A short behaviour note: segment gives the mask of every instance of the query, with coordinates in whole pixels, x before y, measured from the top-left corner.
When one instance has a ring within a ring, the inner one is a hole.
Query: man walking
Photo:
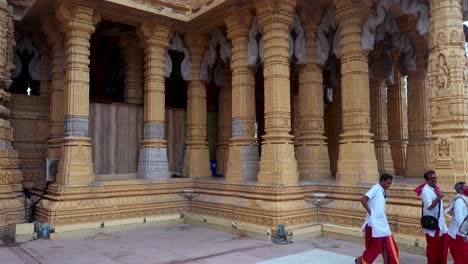
[[[446,194],[441,191],[437,185],[437,177],[434,171],[430,170],[425,173],[424,176],[426,183],[419,186],[415,190],[417,194],[422,196],[423,210],[423,215],[435,217],[438,221],[438,227],[434,230],[427,229],[423,228],[426,238],[427,243],[426,254],[428,260],[428,264],[447,264],[448,245],[447,228],[443,212],[443,198]]]
[[[383,174],[380,178],[380,182],[374,185],[365,195],[361,197],[361,202],[367,213],[365,221],[361,229],[361,232],[365,232],[365,244],[366,248],[362,256],[355,259],[355,264],[372,264],[381,252],[384,258],[385,263],[392,264],[399,264],[399,254],[397,245],[392,235],[387,219],[385,211],[386,197],[386,191],[391,185],[393,180],[393,176],[388,174]]]
[[[455,185],[455,189],[457,193],[451,200],[445,212],[452,217],[452,219],[448,231],[449,238],[448,239],[449,248],[452,256],[456,264],[462,264],[468,262],[468,247],[467,238],[466,234],[460,232],[460,228],[462,224],[465,220],[467,216],[468,212],[468,185],[465,184],[465,182],[459,182]]]

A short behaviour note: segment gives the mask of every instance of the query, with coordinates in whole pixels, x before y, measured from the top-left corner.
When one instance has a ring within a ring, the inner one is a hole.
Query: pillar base
[[[328,152],[328,147],[325,145],[301,145],[296,148],[299,177],[302,179],[325,178],[331,177],[330,162]]]
[[[390,147],[387,142],[375,142],[375,148],[376,156],[378,164],[378,169],[379,175],[384,174],[382,173],[394,174],[393,160],[392,158],[391,151]]]
[[[229,149],[229,160],[227,166],[226,181],[236,182],[245,181],[256,181],[259,168],[259,159],[258,146],[257,144],[249,145],[238,145],[232,144]]]
[[[390,146],[393,159],[394,171],[395,169],[395,175],[404,176],[406,176],[406,147],[407,147],[405,143],[395,142],[390,142],[389,144]]]
[[[185,157],[185,164],[188,176],[192,178],[195,177],[206,177],[211,176],[209,157],[209,151],[207,147],[201,147],[197,148],[191,146],[186,148]]]
[[[425,171],[429,170],[429,156],[430,146],[428,140],[416,142],[409,142],[407,149],[407,156],[406,177],[422,177]]]
[[[339,159],[337,163],[337,183],[351,185],[358,183],[366,182],[375,183],[379,178],[377,162],[375,155],[374,145],[370,142],[356,143],[348,143],[339,144]]]
[[[64,159],[59,162],[58,168],[59,166],[56,182],[61,184],[70,185],[88,184],[95,181],[91,152],[91,139],[87,137],[64,137],[61,156]]]
[[[167,147],[152,147],[146,146],[140,148],[140,153],[138,167],[138,178],[145,179],[153,180],[158,179],[166,179],[170,178],[169,172],[169,168],[167,156]]]
[[[294,145],[292,143],[280,143],[265,140],[262,144],[262,152],[260,164],[260,171],[258,175],[258,183],[263,184],[290,185],[298,183],[298,175],[297,162],[294,153]]]

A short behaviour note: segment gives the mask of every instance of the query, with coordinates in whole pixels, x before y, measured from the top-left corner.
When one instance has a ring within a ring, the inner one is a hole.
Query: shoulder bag
[[[441,203],[439,200],[438,206],[439,208],[438,217],[436,218],[432,216],[427,215],[423,215],[423,211],[424,203],[422,203],[422,216],[420,220],[421,226],[425,229],[432,230],[436,230],[438,227],[438,220],[440,216],[440,211]]]

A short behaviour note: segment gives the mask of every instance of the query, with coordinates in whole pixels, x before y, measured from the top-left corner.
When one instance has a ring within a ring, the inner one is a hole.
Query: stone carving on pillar
[[[95,181],[95,177],[93,171],[93,167],[91,153],[91,140],[88,136],[89,100],[89,70],[90,38],[95,29],[96,24],[100,21],[100,15],[91,7],[80,5],[73,1],[62,1],[56,6],[55,13],[62,30],[65,34],[65,43],[67,58],[67,63],[64,105],[64,135],[57,177],[56,182],[60,184],[87,184]]]
[[[227,28],[227,36],[231,40],[232,46],[231,68],[232,70],[232,117],[231,121],[232,137],[230,141],[227,168],[225,175],[226,181],[235,182],[256,180],[259,163],[259,150],[257,140],[254,136],[255,132],[255,82],[253,68],[248,66],[257,65],[258,57],[258,46],[255,38],[260,31],[256,19],[252,21],[252,16],[248,9],[233,9],[225,15],[225,21]],[[250,48],[256,52],[254,55],[246,50]]]
[[[265,130],[266,134],[262,143],[262,152],[258,177],[258,182],[268,184],[297,184],[298,180],[297,162],[294,153],[294,145],[290,134],[291,128],[290,82],[289,77],[290,73],[288,55],[288,44],[289,26],[293,20],[295,9],[295,1],[289,0],[264,0],[256,2],[256,8],[259,23],[263,28],[263,35],[265,40],[264,47],[264,64],[265,100]]]
[[[179,33],[175,33],[166,51],[165,56],[165,77],[169,77],[172,71],[172,61],[170,57],[168,52],[169,50],[173,50],[178,51],[184,53],[184,58],[181,64],[181,71],[183,80],[187,81],[191,80],[192,76],[191,69],[191,64],[190,53],[184,44]]]
[[[316,64],[316,34],[321,12],[317,6],[313,6],[308,9],[302,8],[301,15],[304,22],[304,28],[307,38],[307,54],[309,63],[301,67],[299,75],[299,87],[298,104],[299,112],[298,145],[296,148],[296,154],[300,179],[326,178],[331,176],[330,162],[327,143],[324,134],[324,103],[323,96],[324,90],[322,76],[323,68]],[[329,66],[331,74],[335,79],[331,86],[337,89],[339,86],[339,77],[336,83],[336,63],[333,55],[327,62],[325,67]],[[327,91],[332,91],[331,87],[327,87]],[[333,99],[328,96],[330,103]]]
[[[264,60],[263,49],[264,42],[262,30],[259,25],[257,17],[254,17],[249,32],[249,36],[247,46],[247,64],[251,66],[255,66],[259,63],[257,62],[263,63]],[[258,35],[260,35],[260,40],[257,40]]]
[[[143,104],[144,100],[143,75],[144,53],[139,40],[135,33],[127,33],[120,39],[120,44],[122,56],[125,62],[125,102],[132,104]]]
[[[336,16],[340,29],[342,49],[343,52],[341,60],[341,79],[342,87],[341,91],[342,105],[342,132],[340,136],[339,156],[337,174],[337,181],[341,184],[357,184],[361,182],[375,182],[378,178],[378,169],[374,146],[370,129],[371,122],[370,109],[368,65],[368,55],[362,50],[361,41],[362,26],[369,15],[370,11],[370,1],[356,1],[337,1],[336,4],[337,9]]]
[[[431,122],[432,136],[430,156],[430,167],[437,171],[440,184],[452,186],[455,182],[467,181],[468,169],[468,123],[466,123],[468,95],[464,81],[464,76],[466,68],[466,60],[465,41],[463,29],[463,13],[461,1],[445,0],[430,0],[430,7],[429,61],[429,73],[431,113]]]
[[[200,79],[209,82],[213,76],[211,76],[211,71],[216,62],[217,56],[217,52],[216,48],[219,44],[220,50],[220,59],[226,64],[230,59],[232,50],[232,45],[228,41],[226,35],[220,30],[216,30],[212,35],[209,44],[208,50],[204,53],[200,71]]]
[[[149,21],[143,23],[139,28],[137,33],[143,44],[145,53],[145,77],[144,120],[143,139],[141,143],[139,160],[138,165],[138,177],[145,179],[166,179],[170,177],[168,168],[167,145],[165,138],[165,80],[164,82],[166,50],[169,44],[169,36],[170,30],[168,26],[155,22]]]
[[[185,157],[185,164],[187,173],[189,177],[206,177],[210,175],[210,167],[208,146],[207,139],[207,112],[206,89],[205,82],[200,79],[200,75],[203,54],[208,44],[208,39],[203,35],[196,33],[192,33],[185,36],[184,41],[190,51],[192,63],[192,78],[189,82],[187,95],[188,99],[187,108],[187,135]]]
[[[329,7],[325,12],[320,23],[317,31],[316,48],[316,63],[319,65],[324,65],[328,59],[330,52],[331,48],[338,59],[341,55],[340,46],[340,35],[338,31],[338,27],[335,18],[335,12]],[[330,41],[329,37],[330,33],[334,33],[330,35],[333,39],[333,48],[330,47]]]
[[[12,147],[13,136],[13,130],[11,127],[9,119],[11,112],[4,104],[10,99],[10,95],[7,91],[11,83],[11,72],[13,68],[13,52],[15,44],[14,40],[13,11],[12,7],[8,5],[7,0],[0,0],[0,188],[2,191],[0,198],[0,235],[5,231],[10,234],[6,229],[17,224],[25,221],[24,198],[21,192],[22,188],[21,182],[23,178],[19,169],[20,161],[18,157],[19,152]]]

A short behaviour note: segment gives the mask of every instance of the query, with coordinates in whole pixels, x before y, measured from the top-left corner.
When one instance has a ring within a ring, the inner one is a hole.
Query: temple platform
[[[76,233],[71,236],[64,234],[54,239],[48,240],[40,239],[19,245],[15,244],[0,246],[0,263],[17,264],[53,264],[98,263],[102,264],[129,263],[135,264],[146,263],[199,264],[220,263],[225,264],[234,263],[287,264],[304,263],[337,264],[354,263],[354,257],[363,251],[365,245],[361,242],[352,242],[326,237],[313,238],[282,245],[266,241],[257,240],[236,234],[227,233],[198,225],[181,224],[167,226],[137,227],[119,230],[105,229]],[[425,264],[425,257],[417,254],[412,254],[400,251],[400,263]],[[376,263],[384,263],[380,257]]]

